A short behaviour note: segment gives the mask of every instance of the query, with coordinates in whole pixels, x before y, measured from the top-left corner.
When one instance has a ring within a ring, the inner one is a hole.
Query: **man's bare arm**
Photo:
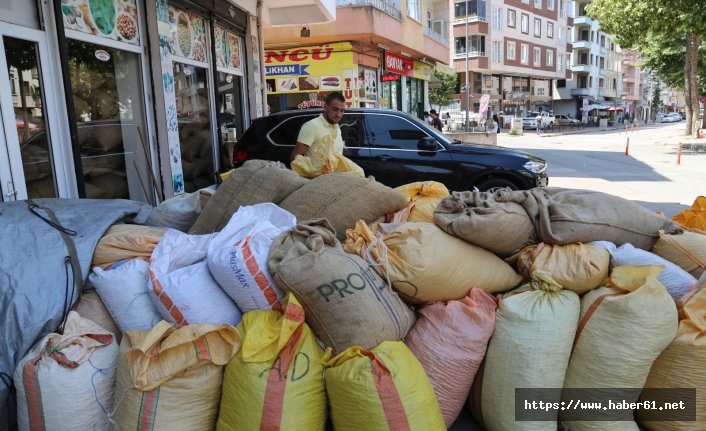
[[[290,157],[290,161],[292,161],[299,155],[304,155],[307,151],[310,148],[304,144],[300,142],[297,142],[292,152]]]

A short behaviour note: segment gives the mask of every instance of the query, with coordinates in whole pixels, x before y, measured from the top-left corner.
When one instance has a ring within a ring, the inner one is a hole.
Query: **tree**
[[[588,14],[599,21],[601,31],[616,35],[616,43],[625,48],[644,49],[655,43],[655,38],[665,37],[684,38],[684,56],[683,61],[686,110],[686,133],[695,135],[698,129],[699,103],[699,95],[697,85],[698,50],[704,40],[706,32],[706,8],[696,6],[692,0],[595,0],[587,9]]]
[[[656,117],[656,113],[660,111],[662,106],[661,95],[661,81],[657,80],[655,85],[653,88],[653,92],[650,105],[653,121]]]
[[[432,106],[436,105],[436,107],[440,110],[442,106],[448,105],[453,101],[452,97],[455,93],[455,89],[457,81],[456,74],[446,72],[435,67],[432,72],[433,76],[442,82],[438,88],[431,88],[429,91],[429,101]]]

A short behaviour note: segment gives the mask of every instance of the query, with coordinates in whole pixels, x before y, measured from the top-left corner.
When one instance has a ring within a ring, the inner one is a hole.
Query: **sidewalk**
[[[544,137],[551,137],[568,135],[577,134],[590,134],[603,132],[616,131],[624,131],[625,129],[624,125],[620,126],[613,126],[604,128],[596,127],[586,127],[578,129],[568,130],[563,130],[546,132],[542,132],[539,136]],[[658,123],[653,123],[649,124],[640,124],[639,130],[650,129],[656,127]],[[628,134],[634,133],[638,133],[638,130],[630,128]]]

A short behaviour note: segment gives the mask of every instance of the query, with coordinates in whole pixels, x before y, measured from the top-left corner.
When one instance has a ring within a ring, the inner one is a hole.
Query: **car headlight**
[[[535,161],[531,160],[522,165],[524,166],[523,167],[529,171],[538,174],[543,172],[546,171],[547,167],[547,163],[542,161],[542,162]]]

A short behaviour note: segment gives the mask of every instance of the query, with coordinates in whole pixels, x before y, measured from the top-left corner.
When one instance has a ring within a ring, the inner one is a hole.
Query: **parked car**
[[[680,115],[681,120],[686,120],[686,113],[682,111],[682,112],[677,113]]]
[[[673,120],[669,113],[658,113],[656,119],[656,121],[662,123],[666,123],[673,122]]]
[[[577,119],[570,117],[566,115],[561,114],[555,116],[555,121],[561,126],[577,126],[581,125],[581,121]]]
[[[345,146],[343,154],[363,168],[366,174],[374,176],[381,183],[394,187],[413,182],[431,180],[443,183],[451,190],[469,190],[475,187],[482,191],[505,187],[516,189],[526,189],[548,185],[546,162],[541,158],[507,148],[453,141],[420,120],[399,111],[379,109],[348,109],[340,124]],[[289,165],[290,156],[302,124],[321,114],[322,109],[310,109],[283,112],[255,119],[236,144],[233,163],[237,166],[250,159],[276,160]]]
[[[682,116],[678,113],[673,112],[668,115],[672,118],[672,122],[679,122],[683,120]]]
[[[554,125],[555,117],[546,112],[538,113],[540,112],[534,112],[523,118],[523,129],[536,128],[537,124],[537,117],[541,115],[542,121],[541,127],[544,128],[548,126]]]

